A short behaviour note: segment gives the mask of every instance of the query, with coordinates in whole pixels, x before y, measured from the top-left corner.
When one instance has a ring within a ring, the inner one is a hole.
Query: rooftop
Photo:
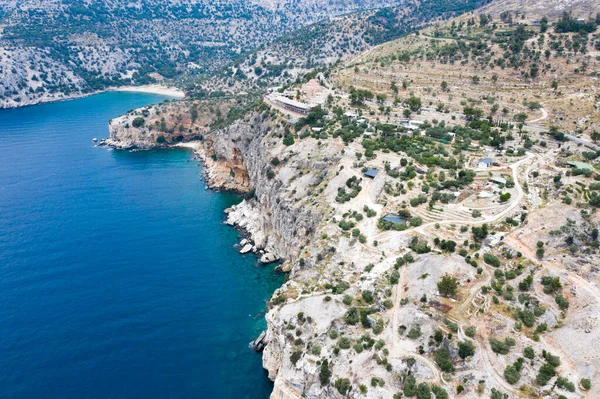
[[[378,172],[378,170],[374,168],[368,168],[364,173],[364,175],[371,178],[375,178]]]
[[[589,170],[594,171],[594,168],[590,165],[586,163],[575,161],[570,161],[566,163],[575,168],[585,170]]]

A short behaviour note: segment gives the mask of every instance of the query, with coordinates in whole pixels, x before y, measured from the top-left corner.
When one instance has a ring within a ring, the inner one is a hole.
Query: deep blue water
[[[0,112],[0,397],[18,398],[267,398],[272,388],[262,368],[260,355],[249,351],[247,344],[263,329],[266,301],[283,278],[270,267],[260,266],[252,255],[242,256],[232,247],[239,238],[235,230],[223,224],[223,209],[239,201],[235,195],[205,191],[200,168],[187,150],[168,150],[131,153],[94,148],[91,139],[107,137],[107,120],[133,108],[165,99],[161,96],[137,93],[107,93],[87,98]]]

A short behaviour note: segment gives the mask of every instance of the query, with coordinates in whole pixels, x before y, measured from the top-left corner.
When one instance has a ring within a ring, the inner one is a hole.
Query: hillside
[[[75,0],[33,1],[5,1],[0,6],[0,76],[3,88],[0,92],[0,107],[16,106],[89,93],[109,87],[133,84],[144,84],[165,79],[176,80],[189,76],[213,72],[241,54],[305,25],[349,12],[400,4],[399,0],[379,2],[369,0],[318,2],[307,1],[289,2],[253,2],[249,0],[221,1],[193,0],[159,0],[128,2],[109,0],[90,2]]]
[[[488,0],[464,0],[458,1],[438,0],[404,1],[402,6],[357,12],[337,17],[298,29],[260,47],[246,56],[239,59],[219,73],[211,75],[199,82],[196,90],[216,91],[221,90],[233,92],[256,90],[257,86],[263,87],[289,84],[305,74],[317,68],[324,70],[329,66],[340,62],[373,46],[407,34],[425,25],[456,16],[486,4]]]
[[[484,116],[499,122],[534,124],[543,128],[556,126],[563,130],[588,137],[599,128],[600,117],[598,113],[600,106],[597,88],[600,63],[600,35],[597,30],[591,33],[580,33],[577,28],[561,28],[570,24],[583,24],[576,21],[579,16],[553,20],[561,23],[560,27],[551,26],[539,19],[529,19],[520,12],[503,11],[498,15],[486,14],[487,6],[474,15],[466,15],[449,22],[383,45],[356,57],[337,69],[331,78],[348,92],[351,88],[369,91],[382,96],[394,106],[403,103],[411,96],[420,98],[425,111],[439,112],[439,120],[460,117]],[[382,117],[383,121],[394,121],[406,118],[404,114],[391,111]],[[591,24],[597,24],[594,13]]]

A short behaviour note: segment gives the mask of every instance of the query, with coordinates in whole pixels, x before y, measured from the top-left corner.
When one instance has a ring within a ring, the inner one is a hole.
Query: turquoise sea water
[[[242,256],[232,247],[239,238],[237,231],[223,224],[223,209],[239,201],[235,195],[205,191],[200,168],[187,150],[169,150],[128,153],[93,147],[92,138],[107,137],[107,120],[132,108],[163,100],[161,96],[137,93],[108,93],[72,101],[0,111],[0,397],[21,398],[267,398],[272,387],[261,367],[261,356],[248,350],[248,343],[264,328],[264,312],[268,298],[282,282],[282,276],[273,272],[273,268],[259,265],[252,255]]]

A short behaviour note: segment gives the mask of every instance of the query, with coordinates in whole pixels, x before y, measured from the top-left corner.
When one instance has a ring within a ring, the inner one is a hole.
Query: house
[[[574,161],[570,161],[566,163],[573,168],[584,170],[594,171],[594,168],[590,165],[586,163]]]
[[[309,105],[286,97],[279,95],[271,95],[267,97],[276,105],[280,106],[285,109],[296,113],[305,115],[309,113],[313,107]]]
[[[376,176],[378,172],[378,170],[374,168],[369,168],[364,172],[364,176],[368,177],[369,178],[374,179]]]
[[[488,180],[491,182],[495,183],[499,185],[506,186],[507,180],[501,177],[492,177]]]
[[[479,159],[478,166],[480,168],[486,168],[490,167],[493,163],[493,162],[492,158],[484,158],[480,160]]]

